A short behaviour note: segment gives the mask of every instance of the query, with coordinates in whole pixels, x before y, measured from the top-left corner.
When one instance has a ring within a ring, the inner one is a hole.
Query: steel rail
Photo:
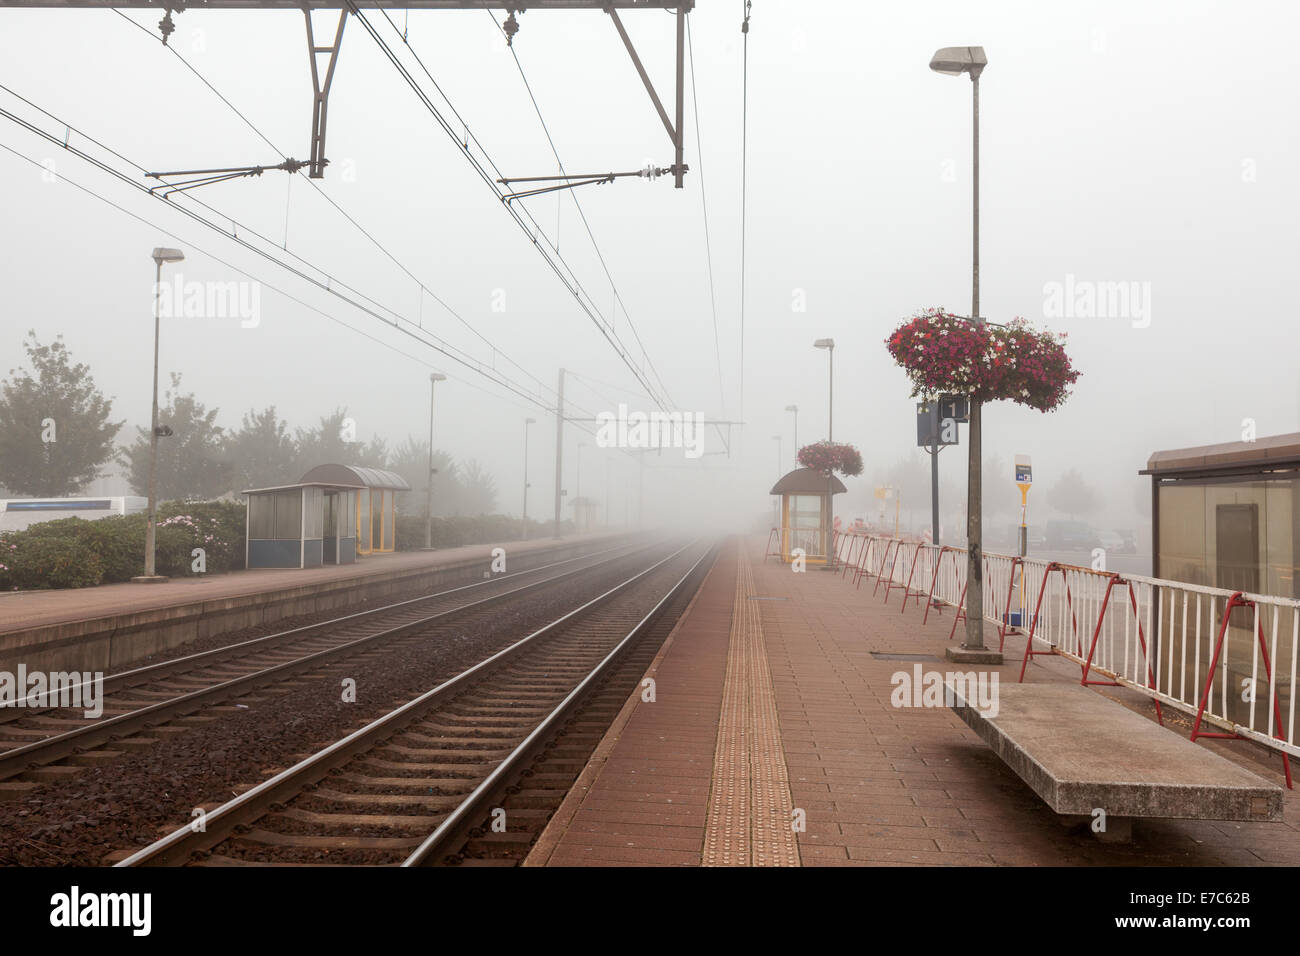
[[[511,775],[523,768],[555,728],[567,717],[614,665],[632,643],[641,637],[660,616],[670,601],[674,599],[694,576],[703,563],[718,552],[715,544],[703,554],[669,591],[587,675],[487,777],[466,797],[438,827],[401,865],[405,867],[427,865],[436,861],[439,855],[467,827],[474,814],[479,813]]]
[[[220,844],[238,827],[260,817],[271,807],[288,801],[338,767],[425,715],[432,707],[459,693],[469,684],[536,645],[548,635],[605,604],[693,546],[692,542],[595,598],[570,611],[451,678],[205,814],[202,829],[196,831],[194,823],[187,824],[115,864],[118,868],[183,862],[189,855]]]
[[[398,625],[235,678],[150,705],[0,753],[0,780],[15,776],[37,765],[44,765],[121,736],[128,731],[133,733],[173,717],[187,715],[216,700],[220,700],[375,643],[536,591],[590,570],[586,567],[579,567],[561,574]]]
[[[492,585],[622,550],[634,551],[647,546],[627,543],[532,568],[509,572],[493,578],[455,587],[322,621],[293,628],[105,676],[102,685],[104,689],[130,688],[172,672],[183,673],[190,665],[216,662],[227,656],[235,657],[266,643],[306,637],[316,632],[356,622],[416,604],[444,598],[465,591]],[[0,727],[15,720],[70,709],[65,707],[21,708],[0,705]],[[82,681],[67,686],[69,693],[86,688],[91,682]],[[531,553],[544,555],[547,549]]]

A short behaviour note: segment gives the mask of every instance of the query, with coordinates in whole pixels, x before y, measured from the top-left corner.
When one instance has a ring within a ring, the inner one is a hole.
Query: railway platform
[[[356,564],[281,570],[250,570],[174,579],[161,584],[117,583],[82,589],[0,593],[0,669],[22,662],[30,669],[106,671],[199,638],[302,615],[340,609],[425,588],[472,582],[487,573],[495,544],[481,544],[430,551],[403,552],[366,557]],[[557,560],[592,550],[623,536],[617,532],[501,543],[508,570],[516,570],[515,560],[531,568],[546,553]]]
[[[1106,865],[1254,866],[1300,864],[1300,795],[1286,789],[1282,821],[1249,823],[1163,819],[1134,821],[1129,842],[1107,842],[1048,808],[950,708],[894,705],[891,698],[898,672],[970,670],[944,661],[954,609],[923,616],[915,604],[902,612],[897,593],[889,600],[836,574],[765,562],[762,539],[732,539],[649,669],[640,689],[630,697],[524,863],[531,866],[727,865],[824,866],[883,865],[1075,866]],[[1277,757],[1243,741],[1198,741],[1273,784],[1284,782]],[[1078,686],[1079,668],[1060,658],[1037,656],[1027,680]],[[1008,634],[1004,666],[984,669],[1010,685],[1018,676],[1024,637]],[[1092,689],[1153,720],[1151,701],[1127,690]],[[1186,738],[1188,730],[1166,712],[1166,723]],[[996,628],[986,624],[986,643],[997,646]]]

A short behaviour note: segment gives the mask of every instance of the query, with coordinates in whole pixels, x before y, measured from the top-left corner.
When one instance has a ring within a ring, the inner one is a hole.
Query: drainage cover
[[[909,662],[937,662],[940,660],[937,656],[925,654],[891,653],[872,651],[871,656],[878,660]]]

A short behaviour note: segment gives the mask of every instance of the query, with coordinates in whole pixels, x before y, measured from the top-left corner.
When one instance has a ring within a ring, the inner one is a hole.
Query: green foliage
[[[0,590],[85,587],[127,580],[143,573],[147,521],[144,513],[89,521],[75,517],[37,523],[24,530],[0,534]],[[160,507],[155,549],[157,573],[172,577],[193,576],[193,548],[204,548],[207,574],[243,568],[245,508],[241,503],[220,501],[202,503],[166,502]]]
[[[293,483],[299,479],[305,470],[298,467],[298,447],[284,420],[278,417],[274,406],[270,406],[260,412],[250,410],[244,414],[240,429],[229,435],[225,447],[226,457],[231,463],[234,482],[229,491],[237,491],[250,487],[262,487]]]
[[[23,531],[0,534],[0,565],[0,582],[6,589],[61,588],[87,587],[100,583],[103,575],[103,560],[90,544],[86,531],[92,523],[79,518],[67,518],[37,524]]]
[[[172,429],[173,435],[158,439],[158,499],[183,498],[202,500],[216,497],[230,490],[234,477],[224,450],[224,429],[215,424],[218,408],[209,410],[190,393],[180,393],[181,376],[173,373],[170,386],[165,394],[165,405],[159,409],[159,423]],[[148,427],[137,428],[137,441],[125,450],[124,457],[129,469],[129,480],[136,494],[147,495],[150,460],[150,436]]]
[[[156,566],[161,574],[172,576],[194,575],[192,549],[201,547],[205,552],[206,574],[243,568],[245,552],[245,507],[241,502],[222,501],[185,503],[173,501],[160,506],[156,550]]]
[[[435,448],[433,463],[436,473],[433,477],[433,516],[438,517],[467,515],[472,516],[490,514],[495,510],[498,493],[495,480],[476,460],[471,459],[462,465],[455,462],[449,453]],[[412,489],[398,494],[398,514],[419,515],[422,521],[425,509],[426,475],[429,464],[429,444],[410,437],[394,450],[388,462],[388,468],[403,477]]]
[[[11,378],[0,383],[0,483],[17,496],[62,496],[75,494],[100,475],[102,467],[113,458],[113,441],[123,422],[110,422],[111,404],[96,388],[86,364],[73,364],[60,336],[50,345],[41,345],[31,331],[23,344],[34,372],[10,370]]]
[[[332,414],[322,417],[316,427],[296,430],[298,464],[295,479],[317,465],[331,463],[386,468],[388,454],[385,442],[375,436],[368,445],[356,439],[354,422],[349,418],[347,408],[335,408]]]

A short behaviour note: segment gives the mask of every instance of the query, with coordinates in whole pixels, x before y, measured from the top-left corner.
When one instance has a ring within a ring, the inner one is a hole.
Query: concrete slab
[[[1036,794],[1057,814],[1091,815],[1099,808],[1108,816],[1208,820],[1276,821],[1282,818],[1283,788],[1078,684],[1015,684],[998,686],[996,713],[981,713],[959,684],[947,683],[952,708]]]

